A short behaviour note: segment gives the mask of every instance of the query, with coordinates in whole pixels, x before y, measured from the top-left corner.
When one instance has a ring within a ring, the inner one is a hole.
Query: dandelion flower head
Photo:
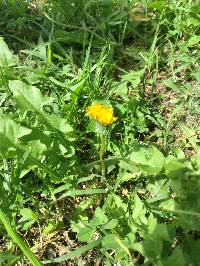
[[[97,103],[92,105],[88,107],[87,106],[86,112],[90,117],[94,119],[100,124],[104,126],[106,126],[111,124],[117,120],[113,113],[113,108],[111,107],[106,106],[102,104]]]

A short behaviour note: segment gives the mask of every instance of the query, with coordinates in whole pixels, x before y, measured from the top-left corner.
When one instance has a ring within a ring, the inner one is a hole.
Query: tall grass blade
[[[13,242],[14,242],[19,246],[23,253],[27,258],[33,266],[41,266],[42,264],[32,252],[28,246],[24,241],[19,235],[16,230],[12,228],[8,219],[2,210],[0,208],[0,219],[4,226],[9,236],[12,238]]]

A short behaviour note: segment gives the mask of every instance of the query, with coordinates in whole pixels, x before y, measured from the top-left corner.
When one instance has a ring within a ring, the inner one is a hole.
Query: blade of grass
[[[84,190],[75,190],[69,191],[63,194],[58,200],[59,200],[65,197],[70,197],[79,196],[86,195],[101,194],[106,194],[107,192],[107,190],[105,189],[86,189]]]
[[[38,260],[32,252],[28,246],[20,236],[15,229],[12,228],[8,219],[2,210],[0,208],[0,219],[4,226],[9,236],[10,237],[11,237],[14,242],[19,246],[23,253],[27,258],[33,266],[40,266],[42,265],[41,261]]]
[[[79,256],[84,253],[92,249],[93,248],[97,247],[101,242],[101,240],[96,240],[98,241],[94,241],[90,243],[88,243],[88,244],[76,249],[77,250],[72,251],[67,254],[57,258],[50,260],[43,261],[43,264],[56,263],[57,263],[69,260],[70,259],[72,259]]]

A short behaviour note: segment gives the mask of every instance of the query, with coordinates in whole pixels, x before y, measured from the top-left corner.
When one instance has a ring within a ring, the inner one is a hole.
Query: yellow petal
[[[108,125],[112,124],[117,119],[113,114],[113,109],[114,108],[105,106],[102,104],[94,104],[94,105],[87,107],[86,112],[90,117],[94,119],[99,123],[105,126]]]

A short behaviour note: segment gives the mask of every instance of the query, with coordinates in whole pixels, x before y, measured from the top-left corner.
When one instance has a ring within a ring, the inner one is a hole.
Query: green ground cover
[[[140,1],[132,0],[39,0],[35,1],[9,0],[0,2],[0,265],[96,265],[119,265],[198,266],[200,259],[200,148],[199,144],[200,128],[200,5],[198,0],[175,0],[167,1],[144,0]]]

